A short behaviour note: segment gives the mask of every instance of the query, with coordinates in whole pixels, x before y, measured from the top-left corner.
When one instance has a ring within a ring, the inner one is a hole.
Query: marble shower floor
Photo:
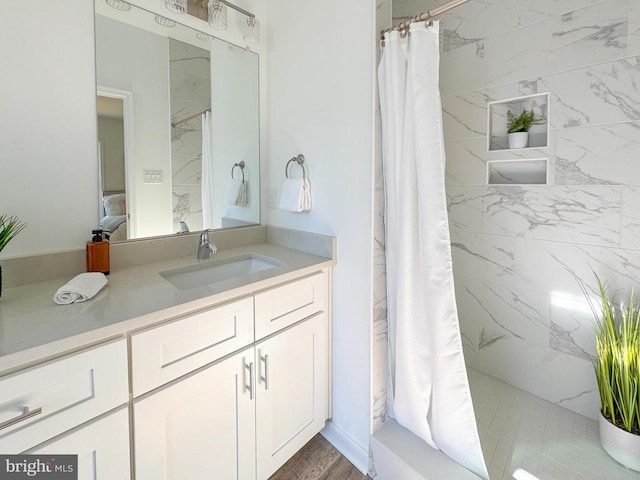
[[[640,480],[640,474],[625,468],[609,457],[599,444],[597,422],[533,395],[469,367],[468,375],[482,448],[491,480],[513,480],[512,473],[519,467],[542,480]]]

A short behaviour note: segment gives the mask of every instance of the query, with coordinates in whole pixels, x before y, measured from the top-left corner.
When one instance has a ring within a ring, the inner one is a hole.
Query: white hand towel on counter
[[[284,180],[281,190],[279,208],[284,211],[297,212],[307,211],[311,209],[311,200],[310,185],[308,179],[298,178],[288,178]]]
[[[80,274],[58,289],[54,297],[54,302],[61,305],[83,302],[92,298],[107,284],[108,280],[103,273],[95,272],[89,272]]]

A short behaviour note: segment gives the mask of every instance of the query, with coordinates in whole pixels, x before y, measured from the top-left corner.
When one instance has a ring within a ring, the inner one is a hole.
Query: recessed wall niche
[[[487,137],[488,151],[505,150],[511,149],[509,147],[507,128],[507,112],[511,111],[516,117],[525,110],[529,111],[533,111],[536,117],[542,119],[540,123],[530,127],[527,146],[518,148],[536,148],[547,147],[549,144],[549,114],[548,110],[549,102],[549,93],[543,93],[502,100],[488,103],[487,114]]]
[[[487,185],[543,185],[548,184],[548,159],[519,159],[515,160],[500,160],[487,162]]]

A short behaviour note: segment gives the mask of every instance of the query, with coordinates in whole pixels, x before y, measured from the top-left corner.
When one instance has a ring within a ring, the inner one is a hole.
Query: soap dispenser
[[[86,268],[87,272],[100,272],[108,275],[110,272],[110,257],[109,242],[104,237],[104,231],[100,229],[92,230],[92,240],[86,243]]]

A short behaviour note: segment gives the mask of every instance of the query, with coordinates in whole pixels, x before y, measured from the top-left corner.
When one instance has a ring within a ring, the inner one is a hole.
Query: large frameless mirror
[[[100,207],[95,223],[112,232],[112,241],[142,238],[210,228],[216,229],[260,224],[259,169],[259,105],[258,56],[254,53],[163,17],[130,5],[124,10],[114,9],[104,0],[96,0],[96,54]]]

